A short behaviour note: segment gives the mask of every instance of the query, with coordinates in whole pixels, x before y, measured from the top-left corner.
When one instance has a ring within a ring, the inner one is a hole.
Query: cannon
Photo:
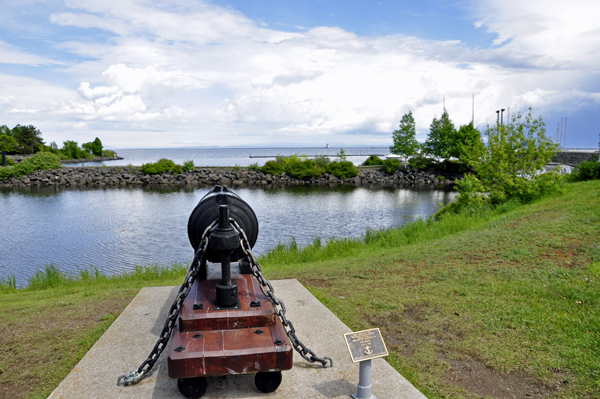
[[[191,213],[188,223],[188,237],[195,252],[202,251],[195,280],[180,310],[168,359],[168,376],[177,380],[178,389],[186,398],[200,398],[207,389],[207,376],[216,376],[255,373],[255,385],[263,393],[275,392],[282,380],[282,371],[292,369],[293,348],[281,320],[276,313],[273,301],[261,287],[261,283],[255,276],[247,255],[248,247],[253,247],[258,236],[258,221],[252,208],[237,195],[223,186],[218,186],[203,197]]]

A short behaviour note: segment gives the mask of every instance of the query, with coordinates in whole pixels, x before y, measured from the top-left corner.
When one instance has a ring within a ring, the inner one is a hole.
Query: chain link
[[[126,374],[119,376],[117,383],[118,386],[122,379],[125,386],[139,382],[152,368],[166,347],[176,323],[183,304],[190,291],[192,286],[198,275],[199,269],[203,262],[206,249],[208,245],[209,237],[217,223],[216,219],[211,225],[206,228],[202,236],[199,247],[187,272],[184,282],[180,288],[176,297],[172,305],[159,338],[146,360],[135,370],[133,370]]]
[[[240,242],[242,250],[250,262],[252,273],[259,281],[261,290],[265,296],[269,298],[273,304],[275,314],[279,317],[294,348],[304,359],[311,363],[317,362],[321,363],[323,367],[327,367],[329,361],[329,367],[333,367],[333,360],[329,357],[325,356],[321,358],[316,355],[313,351],[308,348],[298,339],[292,322],[287,319],[286,314],[286,308],[282,300],[276,297],[271,283],[263,276],[261,267],[251,251],[251,247],[244,231],[233,218],[229,219],[234,228],[240,235]]]
[[[199,269],[203,262],[210,235],[219,221],[215,220],[203,233],[199,247],[189,268],[184,281],[172,305],[159,338],[146,360],[136,369],[118,377],[117,385],[119,385],[122,378],[125,386],[138,383],[145,375],[149,373],[167,345],[180,313],[182,307],[198,275]],[[311,363],[318,362],[326,368],[329,361],[329,367],[333,367],[333,360],[329,357],[319,357],[298,339],[293,324],[286,318],[286,308],[283,302],[275,296],[271,283],[263,276],[261,267],[254,257],[244,230],[240,227],[234,219],[230,218],[231,223],[240,236],[240,243],[242,250],[250,262],[252,273],[259,281],[261,290],[273,303],[275,314],[279,317],[294,348],[304,359]]]

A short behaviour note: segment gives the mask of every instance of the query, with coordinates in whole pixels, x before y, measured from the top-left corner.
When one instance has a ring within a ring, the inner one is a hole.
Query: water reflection
[[[194,253],[187,237],[187,222],[191,211],[211,187],[167,186],[68,189],[64,187],[26,188],[0,191],[0,213],[3,223],[0,233],[0,276],[15,275],[19,284],[24,284],[35,271],[47,264],[54,263],[64,270],[74,270],[92,265],[97,266],[103,273],[111,274],[133,269],[134,265],[143,265],[153,263],[189,262]],[[316,237],[359,237],[369,228],[375,229],[393,227],[430,215],[456,196],[456,192],[427,188],[389,189],[342,186],[330,187],[292,187],[242,188],[234,189],[256,212],[260,226],[259,237],[254,249],[259,255],[281,242],[288,243],[293,236],[300,245],[306,245]]]

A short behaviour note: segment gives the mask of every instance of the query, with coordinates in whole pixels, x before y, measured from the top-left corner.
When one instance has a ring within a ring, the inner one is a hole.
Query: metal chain
[[[323,367],[327,367],[327,363],[329,360],[329,367],[333,367],[333,360],[329,357],[325,356],[321,358],[317,356],[314,352],[305,346],[298,338],[296,334],[295,329],[291,321],[286,318],[286,308],[282,300],[277,298],[274,294],[273,288],[270,282],[263,276],[261,267],[255,258],[251,250],[251,247],[244,231],[233,218],[229,219],[234,228],[240,235],[240,241],[242,250],[250,262],[252,273],[260,283],[261,291],[270,299],[273,304],[275,314],[279,317],[294,348],[304,359],[311,363],[320,362]]]
[[[199,268],[203,262],[210,235],[214,229],[218,221],[216,219],[211,225],[206,228],[202,236],[199,247],[189,268],[184,281],[172,305],[159,338],[146,360],[135,370],[133,370],[126,374],[119,376],[117,383],[118,386],[122,378],[125,386],[139,382],[152,368],[166,347],[178,318],[184,302],[190,291],[193,284],[198,276]]]

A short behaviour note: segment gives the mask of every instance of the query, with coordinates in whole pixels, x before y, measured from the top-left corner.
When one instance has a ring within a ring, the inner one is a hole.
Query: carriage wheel
[[[255,383],[257,387],[261,392],[265,393],[269,393],[273,392],[278,388],[282,381],[282,373],[279,371],[275,372],[260,372],[256,374],[255,379]]]
[[[178,379],[178,388],[181,394],[187,398],[196,399],[202,397],[206,391],[207,387],[207,381],[205,377],[198,377],[192,378]]]

